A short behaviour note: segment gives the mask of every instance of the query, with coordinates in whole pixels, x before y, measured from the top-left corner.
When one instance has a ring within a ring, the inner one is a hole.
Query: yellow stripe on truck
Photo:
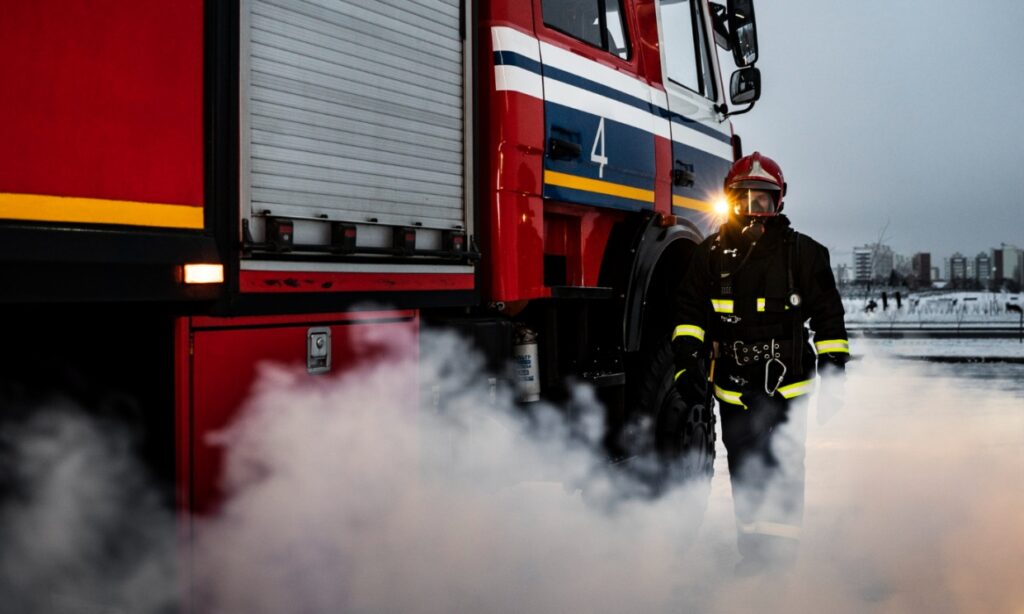
[[[0,193],[0,218],[31,221],[80,223],[85,224],[107,224],[194,229],[202,229],[204,225],[203,207],[183,205],[74,197],[26,194]]]
[[[549,185],[625,198],[652,204],[655,200],[653,191],[601,180],[582,177],[553,171],[545,170],[544,175],[544,182]]]
[[[672,205],[675,207],[679,207],[691,209],[707,213],[713,213],[714,209],[713,204],[709,202],[677,195],[672,195]]]

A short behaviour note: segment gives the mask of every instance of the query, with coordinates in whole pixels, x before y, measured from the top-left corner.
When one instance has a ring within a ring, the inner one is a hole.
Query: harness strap
[[[796,251],[796,259],[798,263],[800,258],[799,249],[799,233],[791,229],[787,236],[787,275],[789,296],[800,295],[795,280],[793,266],[794,258],[792,252]],[[796,312],[792,326],[792,347],[796,349],[801,347],[803,338],[802,300],[796,305],[790,305]],[[798,377],[802,376],[804,372],[802,356],[799,356],[800,352],[794,351],[794,359],[793,372]]]

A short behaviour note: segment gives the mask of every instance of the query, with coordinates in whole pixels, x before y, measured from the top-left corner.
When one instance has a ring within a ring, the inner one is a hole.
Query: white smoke
[[[452,335],[425,333],[418,360],[384,352],[384,359],[338,376],[310,378],[305,373],[267,364],[238,422],[218,437],[226,451],[225,502],[215,517],[195,520],[191,562],[197,600],[209,612],[685,612],[1012,612],[1024,609],[1024,530],[1024,417],[1019,396],[962,387],[963,382],[872,355],[851,365],[847,408],[825,426],[808,425],[807,502],[801,558],[791,573],[736,580],[735,523],[722,447],[708,498],[706,483],[682,486],[657,499],[616,496],[630,486],[609,469],[599,451],[600,415],[591,390],[579,387],[571,403],[581,423],[565,422],[559,409],[542,407],[528,417],[481,371],[482,362]],[[3,586],[35,591],[58,576],[70,595],[105,595],[125,612],[159,611],[180,587],[167,564],[176,560],[177,549],[153,537],[145,540],[150,556],[127,572],[99,574],[66,561],[103,561],[90,536],[124,524],[113,501],[142,501],[118,446],[87,423],[73,420],[45,429],[23,429],[16,437],[29,449],[46,449],[50,472],[30,472],[41,495],[5,510],[3,535],[50,536],[38,543],[29,537],[6,541],[0,559]],[[173,536],[173,522],[164,514],[146,512],[138,520]],[[417,397],[441,399],[440,407],[419,407]]]
[[[503,389],[494,394],[480,364],[454,336],[442,335],[424,339],[425,358],[419,366],[412,362],[369,365],[322,386],[310,386],[305,374],[268,367],[242,421],[229,433],[228,503],[221,517],[201,530],[200,576],[216,578],[206,593],[213,610],[230,612],[355,611],[450,612],[454,611],[535,612],[578,610],[662,611],[672,603],[682,552],[703,511],[698,487],[679,490],[655,506],[643,500],[613,500],[616,484],[596,450],[601,428],[589,389],[580,388],[573,402],[585,416],[583,429],[571,428],[555,409],[540,407],[531,418],[515,407]],[[418,409],[409,390],[418,379],[439,386],[440,412]]]
[[[58,398],[35,410],[27,420],[13,424],[7,421],[0,431],[0,578],[0,611],[13,613],[156,612],[176,602],[179,594],[175,576],[175,538],[172,513],[164,508],[132,455],[130,435],[115,424],[84,417],[70,401]]]

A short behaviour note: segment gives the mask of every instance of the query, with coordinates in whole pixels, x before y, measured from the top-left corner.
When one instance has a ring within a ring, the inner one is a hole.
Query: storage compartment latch
[[[316,374],[329,372],[331,367],[331,333],[330,328],[324,327],[309,328],[307,334],[307,371],[311,374]]]

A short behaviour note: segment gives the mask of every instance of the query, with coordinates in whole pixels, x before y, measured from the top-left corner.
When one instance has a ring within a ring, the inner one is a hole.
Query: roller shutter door
[[[249,182],[243,196],[243,212],[254,218],[265,215],[451,229],[465,225],[463,41],[460,32],[460,1],[454,0],[250,0],[242,3],[243,183]]]

